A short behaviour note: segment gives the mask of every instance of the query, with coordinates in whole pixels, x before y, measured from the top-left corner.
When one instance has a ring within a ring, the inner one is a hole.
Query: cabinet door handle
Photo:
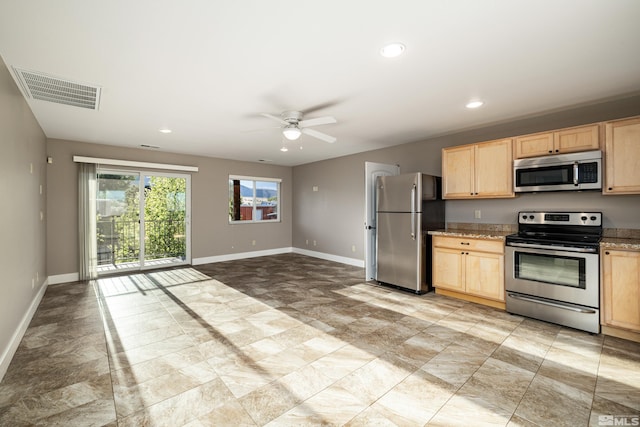
[[[461,245],[470,245],[470,243],[468,242],[461,242]]]
[[[608,255],[611,253],[608,251],[606,251],[605,254]]]

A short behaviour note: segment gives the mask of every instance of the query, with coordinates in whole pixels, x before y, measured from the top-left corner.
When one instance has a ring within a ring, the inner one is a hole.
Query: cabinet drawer
[[[500,254],[504,253],[504,242],[500,240],[493,240],[443,236],[433,236],[433,246],[442,247],[453,249],[458,249],[479,251],[488,252],[500,253]]]

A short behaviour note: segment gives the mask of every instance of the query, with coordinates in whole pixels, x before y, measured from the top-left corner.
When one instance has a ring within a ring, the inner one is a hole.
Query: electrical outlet
[[[481,219],[481,210],[475,210],[474,215],[475,219]]]
[[[309,245],[309,241],[310,240],[306,239],[306,245]]]
[[[356,252],[356,246],[354,245],[353,244],[351,248],[352,252]]]
[[[32,289],[36,288],[35,287],[35,280],[36,279],[32,278],[32,282],[31,286],[32,284]]]
[[[256,244],[256,240],[252,240],[252,246],[255,246]]]
[[[30,163],[30,174],[33,174],[33,169],[34,171],[33,164],[33,163]]]
[[[313,192],[317,192],[319,191],[319,187],[317,186],[313,186],[312,188]]]
[[[313,240],[313,246],[316,246],[317,243],[316,240]]]

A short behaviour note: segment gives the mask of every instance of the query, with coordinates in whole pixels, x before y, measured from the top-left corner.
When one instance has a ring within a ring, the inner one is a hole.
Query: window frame
[[[231,212],[228,213],[228,222],[230,225],[241,224],[261,224],[278,223],[282,222],[281,209],[282,204],[281,195],[281,187],[282,179],[278,178],[259,177],[236,175],[229,175],[228,180],[228,194],[230,211],[232,208],[234,199],[233,186],[232,181],[251,181],[253,185],[253,190],[252,219],[241,219],[237,220],[232,218]],[[277,215],[276,219],[256,219],[258,207],[256,200],[257,182],[268,182],[276,184],[277,197],[276,210]]]

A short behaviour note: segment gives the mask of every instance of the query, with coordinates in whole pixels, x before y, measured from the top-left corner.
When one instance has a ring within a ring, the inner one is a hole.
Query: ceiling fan
[[[309,127],[327,124],[337,123],[337,121],[334,117],[328,116],[311,119],[303,120],[303,113],[298,111],[285,111],[279,117],[266,113],[262,113],[263,116],[274,120],[283,125],[282,130],[283,136],[289,140],[296,140],[303,134],[331,143],[336,142],[336,138],[310,128]]]

